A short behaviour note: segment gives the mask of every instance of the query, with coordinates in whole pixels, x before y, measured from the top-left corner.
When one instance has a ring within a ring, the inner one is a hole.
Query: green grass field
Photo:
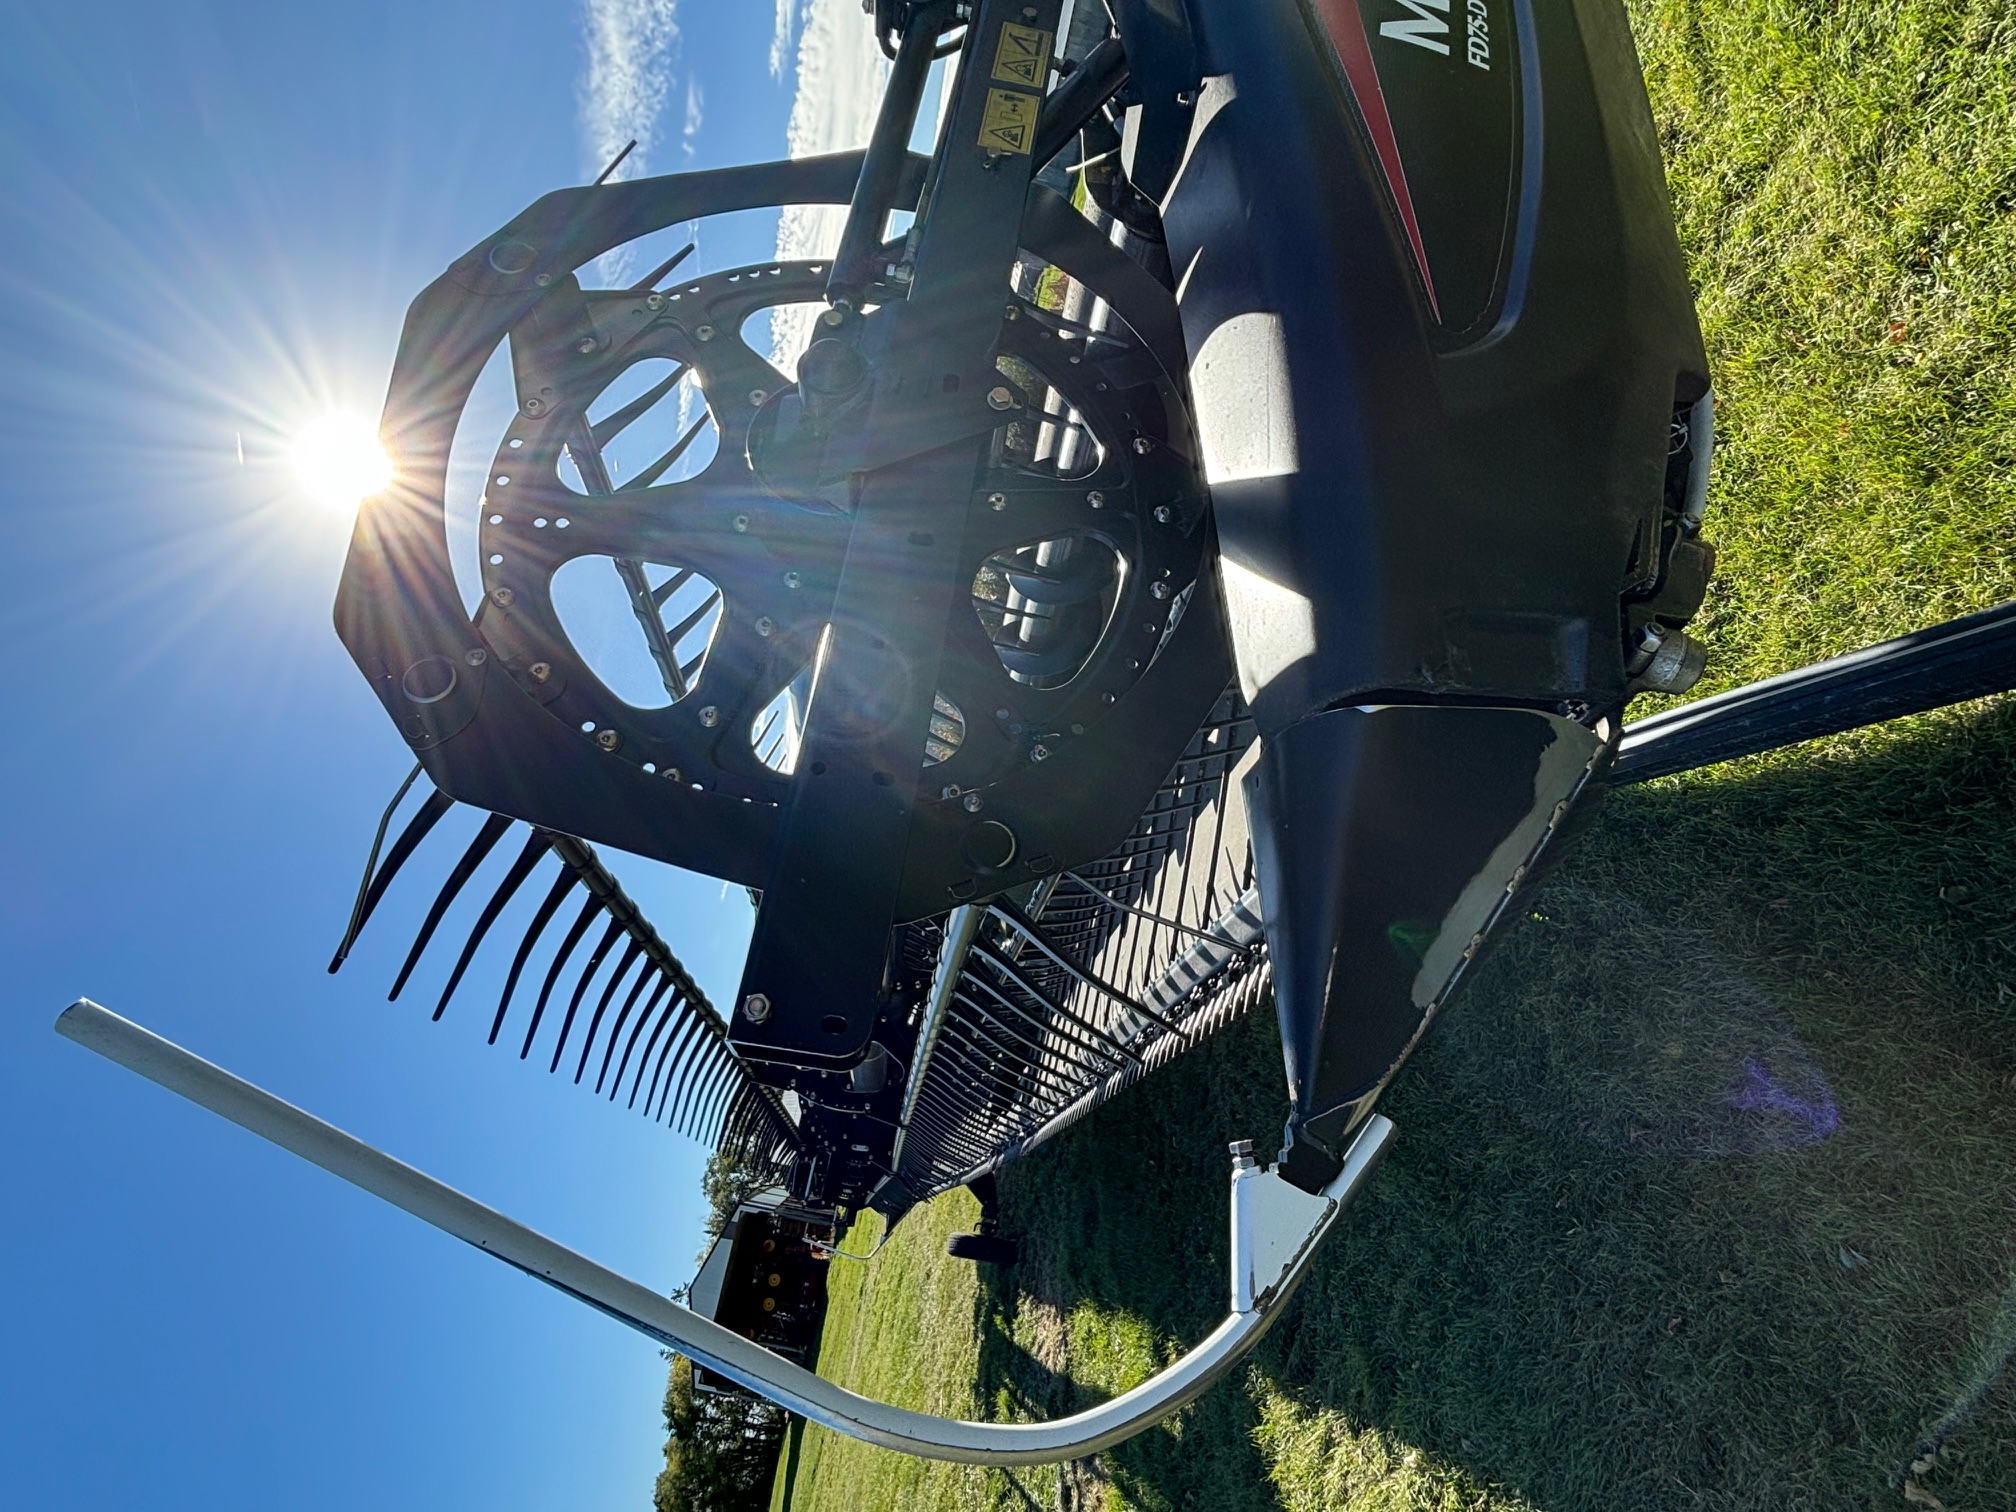
[[[922,1464],[808,1430],[789,1447],[775,1505],[801,1512],[974,1508],[1331,1509],[1390,1512],[2016,1507],[2016,1096],[2016,701],[2004,698],[1620,793],[1390,1093],[1397,1148],[1249,1369],[1172,1422],[1093,1462],[1009,1475]],[[1702,629],[1714,652],[1707,693],[2016,595],[2016,12],[1995,3],[1640,0],[1632,8],[1723,403],[1711,533],[1723,554]],[[1024,1263],[1000,1276],[943,1257],[943,1235],[972,1221],[964,1192],[909,1216],[871,1264],[835,1264],[821,1372],[910,1405],[1000,1417],[1056,1413],[1132,1385],[1223,1311],[1225,1142],[1274,1137],[1286,1112],[1273,1026],[1264,1014],[1223,1035],[1014,1168],[1002,1181],[1006,1228],[1024,1237]]]

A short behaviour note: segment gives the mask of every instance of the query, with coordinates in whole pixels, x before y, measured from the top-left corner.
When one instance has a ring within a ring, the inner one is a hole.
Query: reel
[[[478,535],[485,603],[475,630],[520,692],[579,735],[577,763],[619,762],[661,782],[655,800],[703,831],[724,801],[781,809],[794,787],[809,707],[822,694],[842,707],[852,740],[868,740],[917,697],[915,669],[893,654],[844,665],[824,656],[853,519],[850,483],[796,470],[789,446],[818,387],[791,383],[747,343],[746,323],[775,305],[817,297],[827,266],[809,262],[734,269],[647,295],[555,289],[509,334],[522,402],[493,462]],[[976,893],[982,878],[1024,880],[1089,858],[1058,815],[1055,776],[1140,743],[1154,696],[1132,697],[1176,633],[1205,559],[1205,506],[1182,392],[1123,330],[1093,330],[1012,295],[1004,305],[991,403],[1002,412],[947,533],[961,538],[950,570],[967,592],[947,616],[928,732],[916,751],[924,807],[902,913],[926,916]],[[555,575],[585,557],[606,560],[623,585],[664,686],[657,708],[628,704],[586,663],[552,602]],[[655,481],[690,444],[701,422],[630,480],[613,480],[603,449],[674,396],[690,372],[720,437],[715,457],[690,479]],[[831,367],[859,357],[840,334],[859,322],[844,316],[820,333],[806,364],[828,366],[824,419],[855,394],[832,387]],[[655,361],[675,364],[666,378],[597,422],[588,415],[629,369]],[[901,557],[889,566],[890,590],[900,588]]]
[[[760,906],[744,983],[722,1017],[743,1075],[799,1100],[792,1190],[808,1203],[904,1207],[919,1194],[892,1179],[892,1129],[925,1068],[912,1063],[935,971],[919,954],[952,909],[1036,894],[1121,847],[1225,692],[1231,673],[1200,444],[1189,406],[1180,320],[1169,287],[1031,172],[1033,135],[1019,152],[855,154],[551,194],[470,252],[415,301],[390,385],[385,434],[400,467],[392,490],[366,506],[338,597],[337,628],[441,794],[582,843],[605,843],[749,887]],[[580,271],[623,242],[716,213],[821,201],[855,206],[838,256],[681,275],[682,253],[630,288],[583,287]],[[493,452],[476,530],[482,597],[473,617],[462,612],[447,551],[447,455],[478,373],[508,346],[516,410]],[[569,635],[555,581],[587,569],[620,586],[658,686],[621,695]],[[749,339],[768,311],[823,303],[790,378]],[[705,406],[658,454],[616,459],[685,397]],[[852,229],[928,200],[907,237],[863,245]],[[714,429],[714,454],[689,475],[664,481],[703,438]],[[951,129],[983,132],[987,95],[974,93]],[[1099,95],[1066,102],[1071,128],[1105,106]],[[889,109],[900,120],[908,72],[898,66]],[[1058,983],[1028,984],[1056,1019]]]

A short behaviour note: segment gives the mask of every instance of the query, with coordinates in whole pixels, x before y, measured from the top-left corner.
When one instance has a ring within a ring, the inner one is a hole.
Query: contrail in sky
[[[583,0],[586,66],[579,85],[579,111],[584,140],[584,177],[594,177],[633,138],[638,144],[613,177],[626,180],[648,175],[660,120],[678,59],[680,33],[676,19],[677,0]],[[633,257],[621,247],[599,259],[599,272],[611,284],[623,284]],[[688,147],[700,117],[699,95],[689,90],[686,102],[686,140]]]
[[[695,143],[702,125],[704,100],[704,93],[697,79],[689,78],[686,87],[685,113],[681,136],[681,151],[685,166],[690,166],[696,151]]]

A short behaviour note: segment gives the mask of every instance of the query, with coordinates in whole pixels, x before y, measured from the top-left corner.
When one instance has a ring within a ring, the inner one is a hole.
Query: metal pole
[[[2011,602],[1673,709],[1626,726],[1619,755],[1606,779],[1613,786],[1645,781],[2016,688],[2016,602]]]
[[[900,43],[871,136],[861,175],[857,181],[839,246],[830,271],[826,290],[829,301],[856,303],[882,270],[875,266],[900,179],[908,165],[908,146],[937,44],[943,12],[934,10],[914,16]]]
[[[1234,1285],[1255,1299],[1250,1310],[1231,1312],[1200,1344],[1143,1384],[1096,1408],[1050,1423],[996,1424],[965,1422],[897,1408],[849,1392],[536,1232],[89,1000],[79,1000],[58,1016],[57,1032],[280,1146],[812,1421],[876,1445],[931,1458],[986,1464],[1051,1463],[1092,1454],[1151,1426],[1201,1394],[1244,1356],[1270,1326],[1342,1207],[1375,1169],[1393,1130],[1385,1119],[1372,1116],[1345,1158],[1343,1171],[1319,1199],[1307,1198],[1266,1172],[1267,1189],[1286,1212],[1246,1200],[1234,1180]]]

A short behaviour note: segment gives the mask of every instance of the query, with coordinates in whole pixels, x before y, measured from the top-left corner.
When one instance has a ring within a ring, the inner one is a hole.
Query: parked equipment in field
[[[872,20],[894,64],[866,152],[556,191],[457,260],[411,307],[382,422],[397,481],[359,514],[336,625],[431,784],[367,879],[343,949],[454,803],[489,812],[422,924],[396,995],[452,902],[516,822],[530,827],[450,973],[437,1018],[494,921],[543,867],[551,877],[517,948],[489,1035],[775,1173],[800,1211],[887,1216],[996,1171],[1272,992],[1293,1107],[1278,1159],[1234,1156],[1228,1318],[1168,1371],[1101,1408],[1051,1425],[960,1424],[867,1402],[509,1221],[91,1004],[65,1013],[64,1031],[819,1422],[910,1452],[1002,1464],[1080,1456],[1143,1428],[1205,1389],[1260,1337],[1393,1133],[1373,1104],[1605,788],[2010,686],[2016,618],[2005,609],[1625,727],[1633,696],[1691,687],[1705,653],[1687,633],[1715,561],[1703,527],[1715,404],[1628,29],[1617,0],[1034,0],[875,0]],[[742,982],[717,1011],[595,855],[599,844],[724,879],[760,898]],[[848,207],[833,255],[681,275],[683,254],[620,289],[581,282],[608,251],[710,215],[807,204]],[[480,602],[467,611],[450,561],[449,454],[478,374],[507,347],[517,409],[495,446],[479,520]],[[569,635],[553,584],[593,559],[621,589],[661,688],[622,698]],[[663,452],[622,469],[611,449],[686,392],[704,408]],[[812,304],[805,343],[766,355],[745,334],[766,311]],[[932,154],[908,151],[934,58],[955,70]]]
[[[703,1257],[685,1304],[700,1315],[796,1364],[809,1365],[816,1354],[825,1310],[828,1259],[836,1239],[831,1212],[799,1207],[779,1188],[755,1192],[737,1206]],[[739,1390],[737,1384],[701,1369],[693,1377],[696,1392]]]

